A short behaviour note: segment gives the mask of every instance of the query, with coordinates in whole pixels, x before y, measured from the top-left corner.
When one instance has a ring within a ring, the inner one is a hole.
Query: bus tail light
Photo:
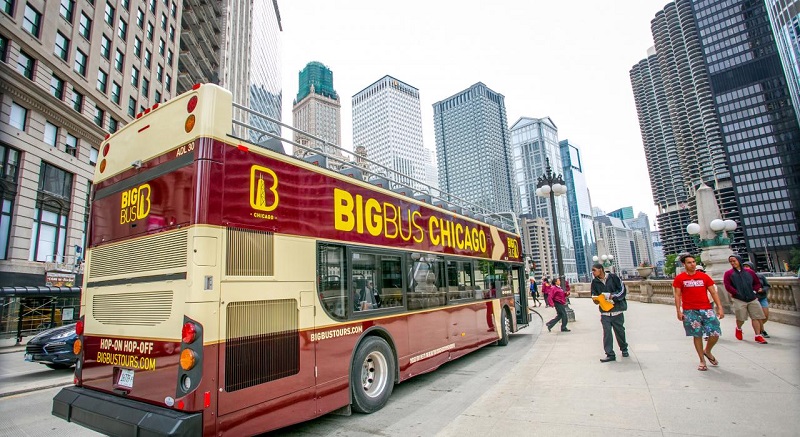
[[[203,375],[202,369],[203,357],[203,328],[201,324],[185,316],[181,331],[181,345],[176,387],[175,399],[183,398],[199,388]]]
[[[84,323],[82,317],[76,324],[76,333],[78,336],[82,336],[84,332]]]
[[[193,369],[196,363],[196,354],[190,349],[185,349],[181,352],[180,359],[180,364],[182,369],[187,371]],[[182,379],[188,377],[185,374]]]
[[[82,371],[84,359],[84,344],[85,322],[85,317],[81,316],[77,322],[75,327],[77,338],[73,345],[73,352],[77,357],[74,373],[74,379],[73,381],[74,385],[79,386],[82,384]]]
[[[73,353],[76,355],[80,354],[80,353],[82,350],[82,342],[79,337],[78,339],[76,339],[73,345]]]
[[[194,342],[196,338],[197,330],[196,326],[192,322],[188,322],[183,325],[182,332],[182,341],[185,343],[190,344]]]
[[[187,118],[185,122],[185,129],[186,133],[188,133],[192,131],[195,125],[195,116],[191,113]]]

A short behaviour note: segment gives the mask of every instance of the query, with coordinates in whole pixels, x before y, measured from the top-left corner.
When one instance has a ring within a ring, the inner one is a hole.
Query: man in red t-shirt
[[[683,322],[685,330],[687,336],[693,337],[695,348],[700,360],[699,371],[707,371],[705,359],[715,366],[719,364],[711,351],[721,335],[720,321],[724,315],[714,282],[707,274],[696,269],[696,259],[690,255],[682,255],[680,260],[684,265],[685,271],[676,276],[673,282],[674,297],[678,320]],[[710,293],[716,308],[716,316],[706,293]],[[706,348],[703,347],[703,337],[707,337]]]

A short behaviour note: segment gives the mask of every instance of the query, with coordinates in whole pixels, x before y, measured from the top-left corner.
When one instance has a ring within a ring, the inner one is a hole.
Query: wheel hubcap
[[[507,335],[510,333],[511,329],[511,322],[509,317],[507,315],[505,318],[505,322],[503,327],[505,331],[505,335]]]
[[[364,360],[361,373],[361,380],[364,393],[371,397],[374,397],[382,393],[387,383],[389,377],[388,372],[388,366],[386,358],[381,352],[372,352]]]

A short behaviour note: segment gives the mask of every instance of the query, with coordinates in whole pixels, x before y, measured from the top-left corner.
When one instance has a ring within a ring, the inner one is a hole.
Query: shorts
[[[769,308],[769,303],[767,298],[765,297],[763,298],[758,298],[758,300],[762,308]]]
[[[746,321],[749,317],[755,320],[761,320],[766,318],[763,312],[761,305],[757,299],[749,302],[745,302],[735,298],[732,299],[733,303],[735,316],[737,321]]]
[[[701,310],[683,310],[683,320],[686,336],[695,337],[717,337],[721,336],[721,330],[720,323],[713,309],[705,309]]]

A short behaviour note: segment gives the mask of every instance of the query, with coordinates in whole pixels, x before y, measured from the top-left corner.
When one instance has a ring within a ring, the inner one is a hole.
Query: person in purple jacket
[[[732,268],[724,273],[723,281],[726,290],[731,295],[737,324],[735,336],[738,340],[743,340],[742,326],[749,316],[755,335],[755,342],[762,344],[768,344],[761,333],[763,329],[762,321],[765,316],[756,294],[762,291],[762,286],[756,274],[752,270],[744,268],[742,258],[737,255],[731,255],[728,260]]]
[[[567,327],[568,319],[566,308],[567,297],[569,293],[564,291],[560,286],[561,284],[560,278],[556,278],[550,287],[547,299],[549,304],[555,307],[557,313],[556,317],[546,323],[549,332],[557,324],[560,319],[561,323],[561,332],[571,332]]]

